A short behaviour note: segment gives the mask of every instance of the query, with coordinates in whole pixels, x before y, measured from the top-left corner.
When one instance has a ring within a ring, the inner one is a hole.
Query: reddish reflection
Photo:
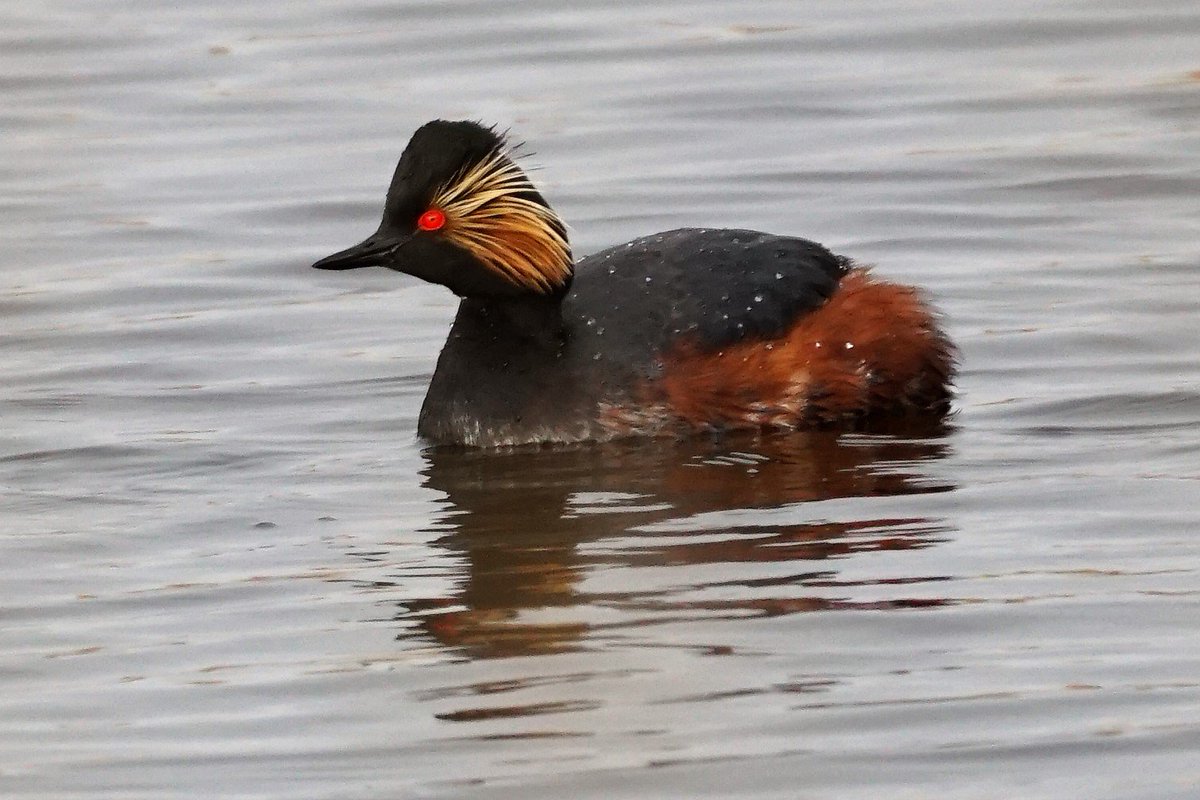
[[[886,601],[858,602],[829,598],[829,587],[852,586],[838,580],[835,559],[873,550],[901,550],[931,546],[947,534],[939,521],[926,519],[867,519],[836,523],[809,516],[803,502],[824,499],[940,492],[954,487],[928,478],[927,466],[948,453],[943,430],[925,430],[901,436],[820,433],[679,443],[641,442],[577,448],[494,452],[432,450],[427,453],[426,486],[445,492],[449,504],[438,522],[437,545],[463,557],[457,589],[451,595],[404,601],[396,619],[418,622],[416,637],[431,639],[472,659],[548,653],[588,647],[603,630],[680,618],[765,616],[842,608],[913,608],[946,602],[927,595],[936,576],[906,578],[892,583],[922,582],[920,594]],[[585,572],[673,566],[671,580],[618,592],[581,588]],[[768,570],[723,581],[710,579],[681,587],[701,565],[776,564],[796,563],[796,570]],[[741,511],[747,523],[694,520],[698,515]],[[705,599],[717,587],[731,587],[745,599]]]

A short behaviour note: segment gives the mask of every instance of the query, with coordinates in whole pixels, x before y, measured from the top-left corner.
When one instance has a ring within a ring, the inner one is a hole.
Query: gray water
[[[1190,1],[968,4],[724,3],[101,3],[8,3],[0,32],[0,410],[0,795],[6,798],[695,798],[1193,798],[1200,795],[1200,336],[1200,13]],[[455,305],[448,292],[384,270],[319,274],[307,264],[373,231],[393,164],[413,128],[433,117],[486,119],[528,141],[544,192],[568,221],[578,254],[678,225],[748,227],[808,236],[930,292],[963,352],[957,414],[948,426],[887,436],[825,434],[500,453],[430,451],[415,438],[415,416]]]

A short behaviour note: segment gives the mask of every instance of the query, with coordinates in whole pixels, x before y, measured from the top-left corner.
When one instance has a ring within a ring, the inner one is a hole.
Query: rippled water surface
[[[9,3],[0,32],[0,348],[2,360],[0,463],[0,794],[7,798],[924,798],[1197,798],[1200,789],[1200,13],[1192,2],[839,3],[84,3]],[[372,231],[394,161],[413,128],[434,116],[493,120],[529,142],[546,194],[570,223],[577,253],[679,225],[750,227],[809,236],[931,292],[964,354],[957,415],[946,428],[495,453],[431,451],[415,439],[415,416],[455,305],[448,292],[383,270],[320,274],[306,265]]]

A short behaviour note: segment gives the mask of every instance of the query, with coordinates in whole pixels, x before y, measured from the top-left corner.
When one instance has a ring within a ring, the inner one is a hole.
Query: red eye
[[[418,228],[425,231],[435,231],[440,229],[446,224],[446,217],[443,211],[435,208],[431,208],[423,213],[418,219],[417,224]]]

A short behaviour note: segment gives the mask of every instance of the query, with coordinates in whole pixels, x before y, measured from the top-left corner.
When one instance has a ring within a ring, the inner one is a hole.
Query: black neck
[[[569,345],[559,298],[484,299],[464,298],[434,373],[420,416],[418,433],[434,441],[490,444],[525,440],[559,419],[574,419],[580,417],[580,381],[570,366]]]
[[[533,296],[516,298],[464,298],[460,304],[455,327],[462,327],[476,336],[493,337],[497,343],[507,342],[503,347],[510,350],[519,348],[558,349],[565,339],[560,297]]]

